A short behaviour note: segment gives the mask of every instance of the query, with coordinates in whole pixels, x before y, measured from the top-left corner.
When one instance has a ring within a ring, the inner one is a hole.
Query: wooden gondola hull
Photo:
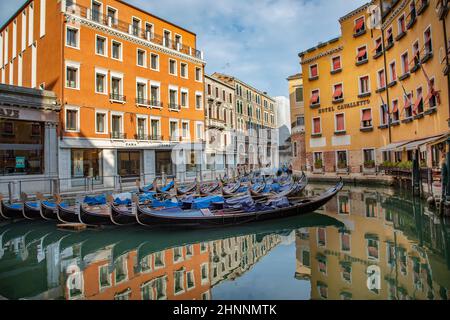
[[[3,219],[12,219],[14,220],[19,219],[24,219],[22,206],[16,208],[4,203],[5,202],[1,201],[1,215]]]
[[[81,206],[79,219],[81,223],[83,223],[87,225],[112,225],[113,223],[110,218],[110,214],[107,215],[103,214],[96,214],[95,212],[91,212],[87,209],[83,208],[83,206]]]
[[[36,206],[37,207],[32,206],[27,203],[24,204],[23,214],[26,219],[33,220],[38,220],[42,219],[40,209],[40,205]]]
[[[116,225],[132,225],[137,223],[135,215],[132,214],[131,209],[125,212],[114,206],[111,206],[111,216],[110,218],[112,223]]]
[[[60,222],[67,223],[80,223],[79,217],[78,216],[74,210],[67,208],[65,208],[60,205],[58,205],[57,208],[57,217]]]
[[[58,220],[57,209],[56,205],[55,207],[48,206],[43,203],[41,203],[41,217],[46,220]]]
[[[276,219],[310,213],[320,208],[336,195],[342,188],[343,185],[341,181],[335,188],[333,192],[326,194],[322,197],[318,197],[311,201],[284,208],[279,208],[271,210],[258,211],[249,213],[239,213],[191,217],[180,215],[174,216],[159,214],[138,206],[138,219],[140,223],[147,225],[156,225],[176,227],[201,227],[222,226],[237,225],[256,221],[260,221]]]

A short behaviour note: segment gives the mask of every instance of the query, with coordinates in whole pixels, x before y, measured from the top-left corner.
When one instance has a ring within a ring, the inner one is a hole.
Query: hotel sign
[[[19,110],[15,110],[11,109],[0,108],[0,117],[13,118],[18,119],[20,115]]]
[[[319,114],[331,112],[340,111],[347,109],[356,107],[370,104],[370,99],[366,99],[368,100],[364,100],[348,103],[339,105],[335,107],[335,106],[317,109]]]

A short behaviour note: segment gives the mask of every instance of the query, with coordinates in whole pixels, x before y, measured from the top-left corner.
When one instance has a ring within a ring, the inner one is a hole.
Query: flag
[[[407,93],[402,83],[400,83],[403,91],[404,93],[405,100],[406,99],[408,100],[411,105],[412,101],[410,101],[409,95]],[[406,104],[405,104],[402,110],[402,112],[404,112]]]

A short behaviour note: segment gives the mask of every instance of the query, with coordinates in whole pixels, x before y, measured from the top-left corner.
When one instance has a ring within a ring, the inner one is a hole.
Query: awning
[[[371,109],[365,109],[364,111],[363,109],[362,121],[371,121],[372,119],[371,113]]]
[[[318,93],[314,93],[311,98],[311,99],[310,103],[313,104],[317,103],[319,98],[319,94]]]
[[[413,141],[403,146],[407,151],[414,150],[415,150],[421,146],[433,141],[441,139],[444,136],[446,136],[446,134],[442,135],[441,135],[428,138],[419,140]]]
[[[366,54],[366,50],[367,49],[363,48],[359,50],[358,53],[357,58],[361,58],[365,56]]]
[[[337,85],[335,88],[335,93],[334,91],[333,98],[335,99],[341,96],[342,96],[342,85]]]
[[[360,30],[364,25],[364,18],[359,18],[361,19],[357,20],[355,25],[354,30],[356,32]]]
[[[341,68],[340,58],[339,57],[333,60],[333,66],[334,70],[337,70]]]
[[[402,141],[404,142],[400,142],[392,143],[386,146],[379,149],[381,151],[396,151],[402,148],[400,148],[400,147],[408,143],[410,141]]]

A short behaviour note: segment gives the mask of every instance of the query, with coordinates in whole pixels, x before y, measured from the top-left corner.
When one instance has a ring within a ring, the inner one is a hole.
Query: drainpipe
[[[383,7],[383,3],[381,0],[380,4],[381,8],[380,7],[381,13],[381,38],[383,51],[384,69],[385,82],[386,92],[386,97],[387,101],[386,101],[388,112],[388,119],[389,145],[392,141],[391,122],[390,106],[389,89],[388,85],[387,68],[387,60],[385,46],[385,41],[383,25],[384,23],[384,17],[383,13],[384,11]]]
[[[443,25],[444,43],[446,62],[446,64],[447,68],[450,64],[449,63],[449,59],[448,52],[449,52],[446,28],[445,16],[442,20],[443,20]],[[450,77],[448,73],[447,76],[447,85],[448,95],[446,96],[450,97]],[[450,103],[448,103],[449,113],[449,117],[447,120],[449,128],[450,128]]]

